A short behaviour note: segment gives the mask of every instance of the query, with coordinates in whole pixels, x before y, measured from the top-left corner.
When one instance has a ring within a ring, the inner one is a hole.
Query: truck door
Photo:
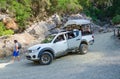
[[[66,50],[68,49],[67,42],[67,41],[64,34],[57,36],[53,43],[53,46],[52,46],[55,52],[56,56],[60,56],[66,54]]]
[[[67,36],[66,34],[67,38],[68,48],[70,49],[74,49],[79,47],[81,40],[81,32],[77,31],[74,31],[67,33]]]

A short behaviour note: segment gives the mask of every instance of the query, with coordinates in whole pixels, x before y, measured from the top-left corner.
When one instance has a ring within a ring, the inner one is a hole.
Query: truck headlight
[[[36,52],[41,48],[39,47],[36,49],[32,50],[28,50],[29,53],[33,53]]]

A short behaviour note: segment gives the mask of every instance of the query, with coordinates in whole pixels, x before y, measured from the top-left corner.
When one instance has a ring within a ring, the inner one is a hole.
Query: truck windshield
[[[55,35],[51,35],[47,37],[40,43],[49,43],[54,39]]]

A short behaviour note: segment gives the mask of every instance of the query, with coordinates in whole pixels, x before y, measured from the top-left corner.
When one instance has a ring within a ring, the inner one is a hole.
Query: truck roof
[[[70,32],[73,32],[71,31],[62,31],[60,32],[56,32],[58,33],[49,34],[52,35],[63,34]]]
[[[64,26],[65,27],[67,27],[69,25],[76,24],[77,25],[90,24],[91,23],[90,20],[82,19],[78,19],[80,20],[68,20]]]

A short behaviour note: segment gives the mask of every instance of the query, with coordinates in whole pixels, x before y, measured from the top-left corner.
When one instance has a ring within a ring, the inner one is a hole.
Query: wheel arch
[[[87,40],[82,40],[80,44],[80,45],[83,44],[87,44],[88,46],[88,44]]]
[[[42,49],[39,53],[38,58],[46,51],[50,52],[53,56],[53,59],[55,57],[54,50],[50,48],[46,48]]]
[[[86,54],[88,50],[88,44],[86,40],[82,40],[79,47],[79,53],[82,54]],[[87,48],[84,52],[83,47],[84,44],[87,45]]]

